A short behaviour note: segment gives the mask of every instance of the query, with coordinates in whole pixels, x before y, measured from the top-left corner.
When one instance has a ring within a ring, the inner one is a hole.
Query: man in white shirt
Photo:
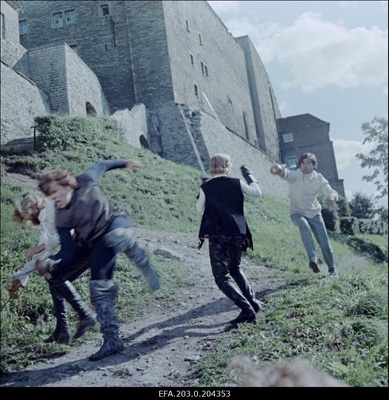
[[[320,272],[318,265],[318,260],[312,233],[312,231],[322,251],[323,256],[328,268],[328,272],[332,275],[337,276],[336,267],[334,261],[332,248],[328,236],[324,221],[321,214],[321,206],[317,198],[318,194],[321,192],[326,196],[325,201],[326,205],[331,206],[338,200],[338,194],[329,184],[322,174],[316,172],[317,164],[316,156],[312,153],[307,152],[301,155],[298,162],[299,169],[293,171],[279,164],[275,165],[271,169],[272,174],[278,175],[289,183],[290,191],[290,214],[292,222],[299,228],[303,244],[309,258],[309,267],[316,273]]]

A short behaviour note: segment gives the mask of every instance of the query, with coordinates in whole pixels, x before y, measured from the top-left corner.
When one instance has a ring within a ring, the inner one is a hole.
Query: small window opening
[[[62,13],[55,13],[54,15],[53,13],[53,18],[54,28],[59,28],[64,26],[63,23],[63,17]]]
[[[101,12],[102,16],[106,16],[109,15],[109,8],[108,4],[103,4],[105,5],[101,5]]]
[[[75,23],[75,11],[73,10],[67,10],[69,11],[65,11],[65,21],[67,26],[76,24]]]
[[[22,20],[20,21],[19,22],[19,35],[23,35],[27,34],[27,22],[26,20]]]
[[[283,134],[283,142],[285,143],[289,143],[294,141],[293,133],[285,133],[287,134]]]
[[[69,46],[74,52],[78,54],[78,47],[75,43],[75,45],[69,45]]]
[[[95,109],[91,103],[90,102],[86,102],[86,112],[88,116],[96,116],[97,114],[96,110]]]

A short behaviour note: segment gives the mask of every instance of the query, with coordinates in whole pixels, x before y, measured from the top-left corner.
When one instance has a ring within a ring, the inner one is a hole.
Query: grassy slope
[[[290,222],[287,201],[266,195],[258,199],[246,198],[246,210],[256,247],[249,255],[270,266],[269,273],[287,280],[286,289],[272,295],[257,325],[245,327],[217,343],[216,351],[201,360],[197,381],[199,385],[217,386],[226,385],[235,379],[226,372],[226,365],[232,355],[244,353],[252,357],[261,367],[278,361],[299,357],[307,358],[318,368],[354,386],[387,386],[387,293],[387,266],[373,262],[367,254],[357,254],[339,240],[331,239],[342,279],[331,279],[326,276],[315,277],[307,271],[306,258],[297,230]],[[139,159],[144,166],[135,174],[121,170],[108,172],[102,180],[103,189],[115,203],[128,212],[137,226],[162,231],[197,232],[200,220],[194,209],[197,191],[201,181],[201,172],[190,167],[177,165],[145,150],[139,150],[123,144],[111,120],[57,118],[52,121],[53,133],[47,139],[49,143],[55,136],[67,135],[65,141],[56,143],[55,150],[46,149],[32,155],[4,156],[2,161],[15,170],[35,178],[45,166],[59,165],[76,174],[100,159]],[[1,372],[11,371],[30,362],[35,358],[51,354],[57,345],[42,344],[42,338],[50,333],[54,324],[49,293],[43,279],[31,279],[19,300],[10,302],[2,312],[1,337],[2,345]],[[37,230],[16,226],[11,219],[13,207],[25,191],[20,187],[9,185],[2,178],[1,208],[1,276],[3,281],[23,266],[27,248],[36,244],[39,234]],[[118,304],[123,319],[129,318],[138,312],[150,299],[146,288],[135,285],[136,271],[124,267],[125,261],[119,257],[118,267],[127,291]],[[171,296],[186,281],[178,265],[165,265],[160,263],[156,265],[164,285],[159,294],[161,302]],[[379,245],[387,255],[387,237],[360,235],[365,239]],[[84,298],[88,298],[88,276],[77,281],[76,285]],[[6,288],[1,286],[2,307],[8,299]]]

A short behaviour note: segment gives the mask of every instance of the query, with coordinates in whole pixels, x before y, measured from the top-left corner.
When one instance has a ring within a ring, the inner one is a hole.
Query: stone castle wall
[[[272,92],[263,66],[256,67],[250,75],[247,70],[247,55],[254,50],[247,42],[245,50],[232,36],[207,3],[144,1],[120,2],[74,2],[70,1],[38,2],[21,2],[24,9],[19,19],[27,18],[27,33],[21,36],[21,45],[7,38],[9,46],[2,54],[14,68],[2,63],[7,79],[7,85],[2,83],[2,120],[2,141],[30,135],[34,116],[50,113],[56,113],[82,116],[87,114],[86,102],[97,115],[110,114],[120,122],[124,136],[129,144],[138,147],[145,143],[154,152],[171,161],[196,167],[206,172],[210,157],[218,151],[232,155],[234,167],[247,163],[261,180],[264,192],[287,197],[287,187],[281,183],[278,187],[266,182],[269,178],[270,157],[256,147],[261,143],[269,148],[270,153],[276,154],[277,133],[268,117],[279,110],[274,110],[268,95]],[[76,11],[76,24],[54,30],[52,12],[66,12],[72,9]],[[256,126],[258,119],[254,112],[251,97],[254,93],[261,108],[259,122],[267,124],[268,139],[258,137]],[[109,15],[102,14],[101,6],[109,4]],[[13,121],[15,113],[10,106],[21,116],[19,121]],[[238,169],[233,171],[236,176],[241,176]],[[21,129],[16,125],[22,121]],[[271,104],[272,110],[265,109]]]

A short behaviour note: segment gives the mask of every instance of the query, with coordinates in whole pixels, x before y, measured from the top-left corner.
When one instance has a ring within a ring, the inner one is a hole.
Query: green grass
[[[228,363],[233,355],[246,354],[261,368],[297,357],[307,358],[317,369],[330,374],[352,386],[388,387],[388,298],[387,237],[359,234],[354,237],[346,237],[336,232],[329,234],[340,274],[339,280],[324,274],[315,275],[310,272],[297,228],[290,222],[288,201],[264,194],[261,198],[245,198],[246,213],[254,240],[254,250],[247,255],[268,267],[267,278],[282,279],[282,287],[267,296],[265,311],[259,314],[257,325],[248,325],[227,333],[217,341],[214,350],[203,355],[193,377],[194,384],[201,386],[219,386],[235,384],[233,373],[226,372]],[[101,186],[114,203],[129,213],[136,226],[157,231],[184,232],[197,232],[201,218],[195,211],[196,196],[201,180],[201,171],[165,160],[150,152],[124,145],[111,119],[49,117],[54,130],[45,132],[46,146],[38,152],[24,155],[3,154],[2,163],[12,170],[36,178],[44,167],[56,165],[64,167],[76,175],[100,159],[138,159],[143,166],[136,173],[120,170],[104,175]],[[10,372],[57,353],[68,351],[70,347],[54,344],[45,344],[41,341],[52,332],[55,323],[49,291],[43,279],[33,277],[18,300],[9,302],[7,288],[1,287],[2,316],[1,321],[1,373]],[[139,284],[139,272],[134,268],[128,268],[126,257],[119,256],[116,270],[122,283],[117,307],[121,321],[129,320],[155,302],[169,301],[188,284],[179,263],[161,263],[150,255],[161,279],[161,289],[154,294],[148,290],[145,283]],[[2,175],[1,208],[1,277],[2,283],[24,265],[26,249],[37,244],[39,230],[16,225],[11,219],[13,208],[26,190],[6,183]],[[89,299],[88,284],[89,278],[87,274],[74,283],[84,298]],[[376,246],[385,259],[381,263],[376,256]],[[66,132],[66,141],[58,139],[62,132]],[[82,130],[81,141],[74,138]]]

